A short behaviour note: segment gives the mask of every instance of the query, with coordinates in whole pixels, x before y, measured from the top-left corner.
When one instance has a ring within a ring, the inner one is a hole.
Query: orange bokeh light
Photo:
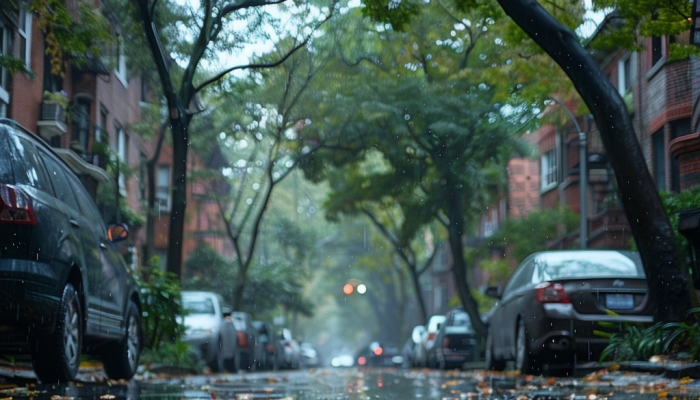
[[[348,283],[343,286],[343,292],[345,295],[349,295],[353,293],[354,292],[354,288],[352,284]]]
[[[378,347],[373,350],[373,351],[376,356],[378,356],[382,354],[383,353],[383,349],[380,347]]]

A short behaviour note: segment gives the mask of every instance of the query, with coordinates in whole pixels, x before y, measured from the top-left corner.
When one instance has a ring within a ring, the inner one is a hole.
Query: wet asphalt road
[[[205,375],[177,378],[153,378],[146,380],[135,379],[129,382],[89,382],[95,375],[83,375],[82,382],[57,385],[40,385],[30,379],[11,377],[0,379],[0,399],[46,399],[57,400],[80,399],[263,399],[305,400],[446,399],[560,400],[669,399],[700,399],[700,381],[667,379],[654,375],[604,371],[581,378],[550,378],[523,376],[514,373],[494,374],[478,370],[464,372],[391,369],[328,369],[239,374]]]

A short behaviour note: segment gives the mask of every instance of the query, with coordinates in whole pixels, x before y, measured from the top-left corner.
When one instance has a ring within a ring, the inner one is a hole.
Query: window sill
[[[553,190],[557,188],[559,183],[555,182],[542,187],[541,186],[540,193],[541,194],[543,194]]]

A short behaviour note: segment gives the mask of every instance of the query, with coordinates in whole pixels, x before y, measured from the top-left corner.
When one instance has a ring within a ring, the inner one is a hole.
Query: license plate
[[[629,294],[607,294],[606,297],[606,307],[610,309],[627,310],[634,308],[634,300],[633,295]]]

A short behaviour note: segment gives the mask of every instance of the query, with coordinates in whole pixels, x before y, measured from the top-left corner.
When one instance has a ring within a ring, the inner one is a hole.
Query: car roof
[[[200,291],[181,291],[181,296],[184,297],[188,297],[192,298],[199,297],[210,297],[218,298],[218,294],[214,292]]]

